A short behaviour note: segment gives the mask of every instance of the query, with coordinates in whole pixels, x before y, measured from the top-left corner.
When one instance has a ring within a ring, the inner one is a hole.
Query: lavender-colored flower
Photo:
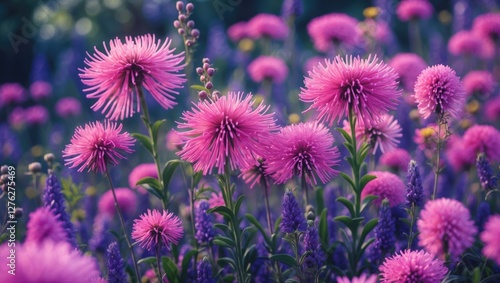
[[[423,251],[415,251],[405,250],[391,257],[388,257],[380,267],[381,277],[382,275],[381,282],[394,283],[412,283],[416,282],[423,283],[430,283],[441,282],[448,270],[445,266],[443,261],[434,257],[433,255]]]
[[[312,222],[309,224],[304,237],[304,248],[305,252],[310,252],[306,257],[304,264],[304,268],[307,273],[314,273],[318,271],[323,265],[325,261],[325,256],[321,248],[321,245],[319,241],[319,237],[318,230]]]
[[[387,113],[389,109],[394,109],[402,92],[397,89],[398,84],[396,72],[375,56],[369,56],[366,60],[358,57],[347,56],[345,60],[338,56],[332,61],[326,60],[324,65],[322,64],[315,67],[304,80],[305,88],[301,88],[300,98],[302,102],[312,103],[308,110],[314,109],[318,110],[318,119],[323,120],[331,126],[335,122],[347,116],[351,108],[355,115],[367,125],[380,120],[382,115]]]
[[[127,282],[127,278],[125,272],[125,264],[120,252],[117,242],[112,242],[109,246],[107,250],[108,277],[107,280],[108,283],[118,283]]]
[[[431,17],[434,9],[432,5],[429,1],[425,0],[403,0],[397,5],[396,11],[398,18],[402,21],[410,21],[414,20],[427,19]]]
[[[195,215],[195,226],[196,232],[195,237],[199,244],[203,245],[208,244],[214,239],[215,233],[213,227],[213,215],[206,212],[210,207],[209,203],[205,200],[201,200],[196,210]]]
[[[298,230],[303,232],[306,228],[306,224],[304,215],[291,190],[287,189],[283,198],[282,207],[282,221],[280,224],[281,231],[285,233],[292,233]]]
[[[33,242],[40,243],[46,240],[57,242],[66,242],[68,239],[66,232],[63,228],[62,224],[48,207],[41,207],[36,210],[30,214],[29,219],[27,226],[26,238],[26,242]]]
[[[481,185],[484,189],[488,191],[493,189],[496,188],[497,184],[497,177],[493,175],[493,173],[488,161],[488,160],[484,153],[480,153],[477,157],[476,168],[477,168],[477,172]]]
[[[77,116],[79,116],[81,112],[81,105],[80,101],[76,98],[72,97],[66,97],[59,99],[56,103],[55,108],[56,114],[62,118],[67,118]]]
[[[290,16],[297,17],[303,14],[303,5],[302,0],[284,0],[282,5],[281,12],[281,16],[285,18],[292,17]]]
[[[44,198],[44,206],[51,209],[54,214],[62,224],[66,234],[68,242],[73,246],[76,246],[76,242],[75,229],[73,224],[70,220],[70,217],[66,210],[65,202],[64,197],[61,191],[61,186],[58,179],[52,171],[49,171],[49,174],[46,180],[46,187],[45,185],[43,200]]]
[[[178,243],[184,232],[180,219],[172,213],[164,210],[161,214],[157,209],[151,210],[148,209],[148,211],[142,215],[141,215],[139,219],[135,219],[133,225],[132,238],[138,242],[141,247],[151,250],[159,245],[170,249],[170,244],[178,244]]]
[[[108,230],[111,228],[110,225],[111,222],[108,216],[99,214],[94,219],[92,236],[89,241],[89,247],[92,251],[104,253],[107,249],[108,245],[111,241],[111,235]]]
[[[160,40],[156,41],[155,36],[148,34],[133,38],[127,36],[124,43],[118,38],[111,40],[109,49],[104,43],[105,53],[99,51],[95,48],[95,53],[84,60],[88,68],[80,69],[80,77],[83,83],[89,87],[83,90],[90,93],[86,97],[99,99],[91,108],[96,111],[101,109],[108,119],[116,120],[131,117],[134,113],[134,103],[136,106],[136,112],[140,111],[138,88],[144,87],[163,108],[170,109],[175,105],[173,94],[177,94],[176,89],[181,88],[185,80],[184,75],[178,73],[184,68],[182,64],[184,57],[184,53],[173,54],[175,49],[170,49],[171,40],[167,38],[162,45]]]
[[[390,66],[398,73],[400,82],[404,87],[405,90],[409,92],[413,92],[413,89],[418,76],[427,66],[427,64],[419,55],[412,53],[398,53],[392,57],[388,64]]]
[[[263,37],[267,37],[273,39],[281,40],[285,39],[288,35],[288,27],[281,17],[271,14],[260,13],[256,15],[248,21],[247,26],[247,31],[249,36],[253,39],[259,39]]]
[[[36,100],[40,100],[49,97],[52,92],[52,87],[50,83],[43,81],[34,81],[30,86],[30,92],[32,97]]]
[[[128,132],[121,132],[123,125],[107,121],[104,124],[98,121],[85,125],[85,127],[77,127],[69,145],[67,145],[63,152],[63,156],[66,162],[65,165],[74,168],[80,166],[78,172],[85,170],[99,172],[106,172],[108,162],[113,165],[118,164],[118,160],[125,158],[124,153],[130,153],[134,151],[130,148],[134,144],[134,140]]]
[[[196,283],[214,283],[216,282],[212,274],[212,268],[210,263],[207,258],[203,258],[203,259],[198,265],[197,272],[197,276],[195,282]]]
[[[362,40],[361,31],[358,27],[358,20],[346,14],[334,13],[330,13],[313,19],[308,23],[307,28],[308,33],[314,44],[315,49],[322,52],[329,52],[337,45],[341,44],[350,47],[357,45]]]
[[[247,69],[250,76],[252,80],[259,83],[265,80],[268,80],[272,82],[277,84],[281,83],[285,80],[288,75],[288,68],[285,62],[280,58],[272,56],[259,56],[248,65]]]
[[[489,203],[485,201],[481,201],[477,209],[475,222],[477,227],[478,227],[478,232],[481,233],[484,229],[485,224],[491,214],[491,211]]]
[[[6,83],[0,86],[0,107],[3,107],[7,105],[13,104],[20,103],[26,100],[26,96],[24,88],[19,84],[17,83]]]
[[[415,160],[411,160],[408,165],[407,182],[406,201],[406,205],[410,207],[413,205],[420,207],[422,206],[424,194],[423,196],[423,190],[422,179],[420,173],[419,167]]]
[[[311,122],[290,125],[285,127],[276,135],[270,140],[269,145],[265,154],[266,159],[265,168],[266,172],[274,179],[276,183],[283,183],[290,179],[295,175],[300,176],[305,175],[309,184],[316,184],[316,174],[323,183],[327,183],[334,176],[339,172],[331,167],[339,165],[339,152],[336,146],[333,146],[334,139],[325,126],[315,121]]]
[[[480,239],[484,242],[484,246],[482,252],[485,256],[494,260],[498,264],[500,264],[500,215],[494,215],[489,217],[489,218],[485,225],[484,230],[480,235]]]
[[[418,77],[415,86],[415,95],[414,95],[420,115],[421,114],[425,120],[433,113],[440,115],[447,114],[454,118],[459,119],[465,104],[465,92],[461,83],[454,70],[447,66],[441,65],[435,65],[425,69]]]
[[[379,212],[378,223],[374,231],[375,235],[375,241],[372,246],[371,249],[370,257],[372,261],[377,262],[384,259],[387,254],[390,254],[393,249],[394,249],[395,239],[394,235],[396,230],[395,226],[395,222],[387,198],[382,203],[381,207]]]
[[[138,202],[136,194],[132,190],[128,188],[115,188],[114,190],[116,197],[118,205],[122,212],[126,216],[131,216],[136,212],[137,208],[137,202]],[[108,216],[112,218],[116,214],[115,201],[112,190],[107,190],[101,197],[98,204],[98,208],[99,212]]]
[[[267,140],[272,133],[278,129],[271,114],[264,114],[270,108],[261,103],[253,109],[254,102],[251,95],[246,96],[242,93],[230,93],[213,102],[207,100],[201,101],[189,112],[184,112],[182,119],[185,122],[178,122],[178,128],[188,130],[178,133],[184,143],[183,149],[176,153],[183,159],[189,162],[194,162],[194,171],[202,171],[205,176],[215,168],[218,168],[218,174],[224,174],[227,161],[231,170],[238,169],[256,161],[248,158],[252,156],[263,156],[261,143]]]

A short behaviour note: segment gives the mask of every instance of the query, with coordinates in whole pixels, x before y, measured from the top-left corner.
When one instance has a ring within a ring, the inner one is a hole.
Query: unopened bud
[[[191,20],[187,22],[187,27],[192,28],[195,26],[195,22],[192,20]]]
[[[184,14],[180,14],[179,16],[178,14],[178,19],[180,22],[184,22],[186,20],[186,16]]]
[[[181,26],[181,25],[180,21],[176,20],[175,20],[173,24],[175,28],[179,29]]]
[[[51,163],[55,161],[55,157],[54,154],[50,153],[48,153],[44,155],[44,160],[49,163]]]
[[[209,76],[213,76],[215,73],[215,69],[213,68],[209,68],[207,69],[207,73]]]
[[[23,215],[24,214],[23,209],[18,207],[17,209],[16,207],[14,214],[15,218],[21,218]]]
[[[204,71],[201,67],[197,67],[196,70],[196,71],[198,75],[202,75]]]
[[[184,35],[185,34],[185,30],[181,28],[180,29],[179,27],[178,32],[180,35]]]
[[[210,67],[209,63],[204,63],[203,65],[203,69],[206,70],[208,70],[209,66]]]
[[[197,29],[193,29],[191,32],[191,36],[195,38],[198,38],[200,34],[199,30]]]
[[[202,62],[204,63],[208,63],[209,64],[210,63],[210,59],[208,58],[203,58]]]
[[[188,39],[188,40],[185,41],[185,45],[189,47],[191,47],[193,45],[193,41],[192,41]]]
[[[184,7],[184,3],[181,1],[177,1],[176,4],[176,9],[180,12],[182,11]]]
[[[202,100],[206,99],[207,97],[208,96],[206,91],[202,90],[203,91],[199,91],[198,94],[199,98]]]
[[[1,165],[0,172],[2,174],[8,174],[8,167],[7,165],[3,165],[2,167]]]
[[[194,10],[194,5],[192,3],[188,3],[186,6],[186,11],[190,13],[191,12]]]
[[[209,89],[209,90],[213,88],[213,84],[211,82],[207,82],[205,85],[205,88]]]
[[[29,163],[28,168],[29,172],[33,173],[34,174],[41,172],[42,167],[40,163],[38,162],[34,162],[30,164]]]

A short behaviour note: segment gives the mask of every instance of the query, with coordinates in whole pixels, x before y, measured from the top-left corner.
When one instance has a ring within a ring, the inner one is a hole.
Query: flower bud
[[[213,68],[209,68],[207,69],[207,73],[209,76],[213,76],[215,73],[215,69]]]
[[[180,29],[179,27],[178,32],[180,35],[184,35],[185,34],[185,30],[181,28]]]
[[[210,90],[211,89],[213,88],[213,84],[211,82],[207,82],[205,85],[206,88]]]
[[[200,34],[199,30],[197,29],[193,29],[191,32],[191,36],[195,38],[198,38]]]
[[[196,71],[198,75],[202,75],[204,71],[201,67],[197,67],[196,70]]]
[[[187,22],[187,27],[192,28],[195,26],[195,22],[192,20],[191,20]]]
[[[209,64],[210,63],[210,59],[208,58],[203,58],[202,62],[205,63]]]
[[[200,82],[204,82],[206,78],[204,75],[201,75],[200,78]]]
[[[176,4],[176,9],[180,12],[182,11],[184,7],[184,3],[181,1],[177,1]]]
[[[207,63],[204,63],[203,65],[203,69],[205,70],[209,70],[207,69],[211,66]]]
[[[29,172],[35,174],[41,172],[42,167],[40,163],[38,162],[33,162],[28,165],[28,168]]]
[[[185,41],[185,45],[189,47],[191,47],[193,45],[193,41],[192,41],[188,39],[188,40]]]
[[[181,25],[180,21],[176,20],[173,22],[174,27],[179,29],[181,26]]]
[[[191,12],[194,10],[194,5],[192,3],[188,3],[186,6],[186,11],[190,13]]]
[[[2,167],[1,165],[0,172],[2,174],[8,174],[8,167],[7,165],[3,165]]]
[[[51,163],[55,161],[55,157],[54,154],[50,153],[48,153],[44,155],[44,160],[49,163]]]
[[[179,16],[178,14],[178,19],[180,22],[184,22],[186,20],[186,16],[184,14],[180,14]]]
[[[203,90],[201,91],[200,92],[199,90],[198,95],[201,100],[203,100],[207,98],[207,92]]]

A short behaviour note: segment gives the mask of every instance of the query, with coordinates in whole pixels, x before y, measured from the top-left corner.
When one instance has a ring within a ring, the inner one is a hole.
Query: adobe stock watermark
[[[218,16],[221,21],[224,20],[224,13],[228,12],[232,12],[236,6],[240,5],[243,1],[244,0],[214,0],[213,3],[214,8]]]
[[[9,41],[16,55],[19,51],[19,47],[24,44],[26,44],[38,34],[39,27],[25,16],[21,18],[22,25],[21,28],[21,35],[10,31],[7,35]],[[38,2],[41,11],[48,17],[55,11],[57,11],[65,0],[52,0],[46,3],[39,1]],[[60,1],[61,3],[57,2]]]

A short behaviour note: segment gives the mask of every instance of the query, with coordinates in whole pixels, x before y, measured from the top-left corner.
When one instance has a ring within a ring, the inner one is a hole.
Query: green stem
[[[161,250],[161,241],[159,241],[157,246],[156,249],[156,256],[158,272],[157,274],[159,281],[159,282],[163,282],[162,278],[161,263],[161,258],[160,254]]]
[[[419,27],[418,20],[412,20],[409,22],[410,34],[410,39],[412,47],[415,53],[419,55],[423,58],[425,58],[423,53],[422,40],[420,35],[420,31]]]
[[[132,245],[128,237],[126,230],[122,212],[120,207],[119,207],[115,191],[109,171],[107,167],[106,166],[106,170],[105,174],[107,178],[109,185],[111,189],[114,200],[114,204],[119,218],[122,231],[127,244],[127,246],[130,251],[131,256],[133,263],[137,282],[140,282],[139,273],[139,272],[135,255]]]
[[[436,161],[435,174],[433,190],[432,198],[430,199],[434,200],[436,196],[438,184],[438,180],[440,172],[440,160],[441,142],[442,144],[441,135],[441,120],[438,124],[438,129],[437,146]]]
[[[264,180],[264,187],[265,199],[266,213],[268,225],[269,232],[271,236],[274,232],[273,231],[273,225],[270,211],[269,198],[269,190],[267,180]]]
[[[411,216],[410,225],[410,229],[408,237],[408,244],[407,249],[410,250],[412,245],[413,239],[414,241],[415,236],[413,232],[413,227],[415,223],[416,219],[416,207],[415,203],[412,203],[412,205],[410,209],[410,218]]]
[[[195,192],[194,188],[191,187],[189,190],[190,205],[191,211],[191,225],[193,236],[193,240],[195,249],[198,251],[199,246],[198,245],[198,241],[196,240],[195,217],[195,211],[194,207],[195,203]],[[193,267],[194,269],[194,273],[197,274],[196,272],[197,266],[197,257],[194,257],[194,263]],[[181,171],[184,171],[183,167]]]
[[[307,213],[307,205],[309,204],[308,189],[306,178],[306,173],[303,171],[301,175],[301,181],[302,189],[304,197],[305,205],[304,203],[305,213]]]

